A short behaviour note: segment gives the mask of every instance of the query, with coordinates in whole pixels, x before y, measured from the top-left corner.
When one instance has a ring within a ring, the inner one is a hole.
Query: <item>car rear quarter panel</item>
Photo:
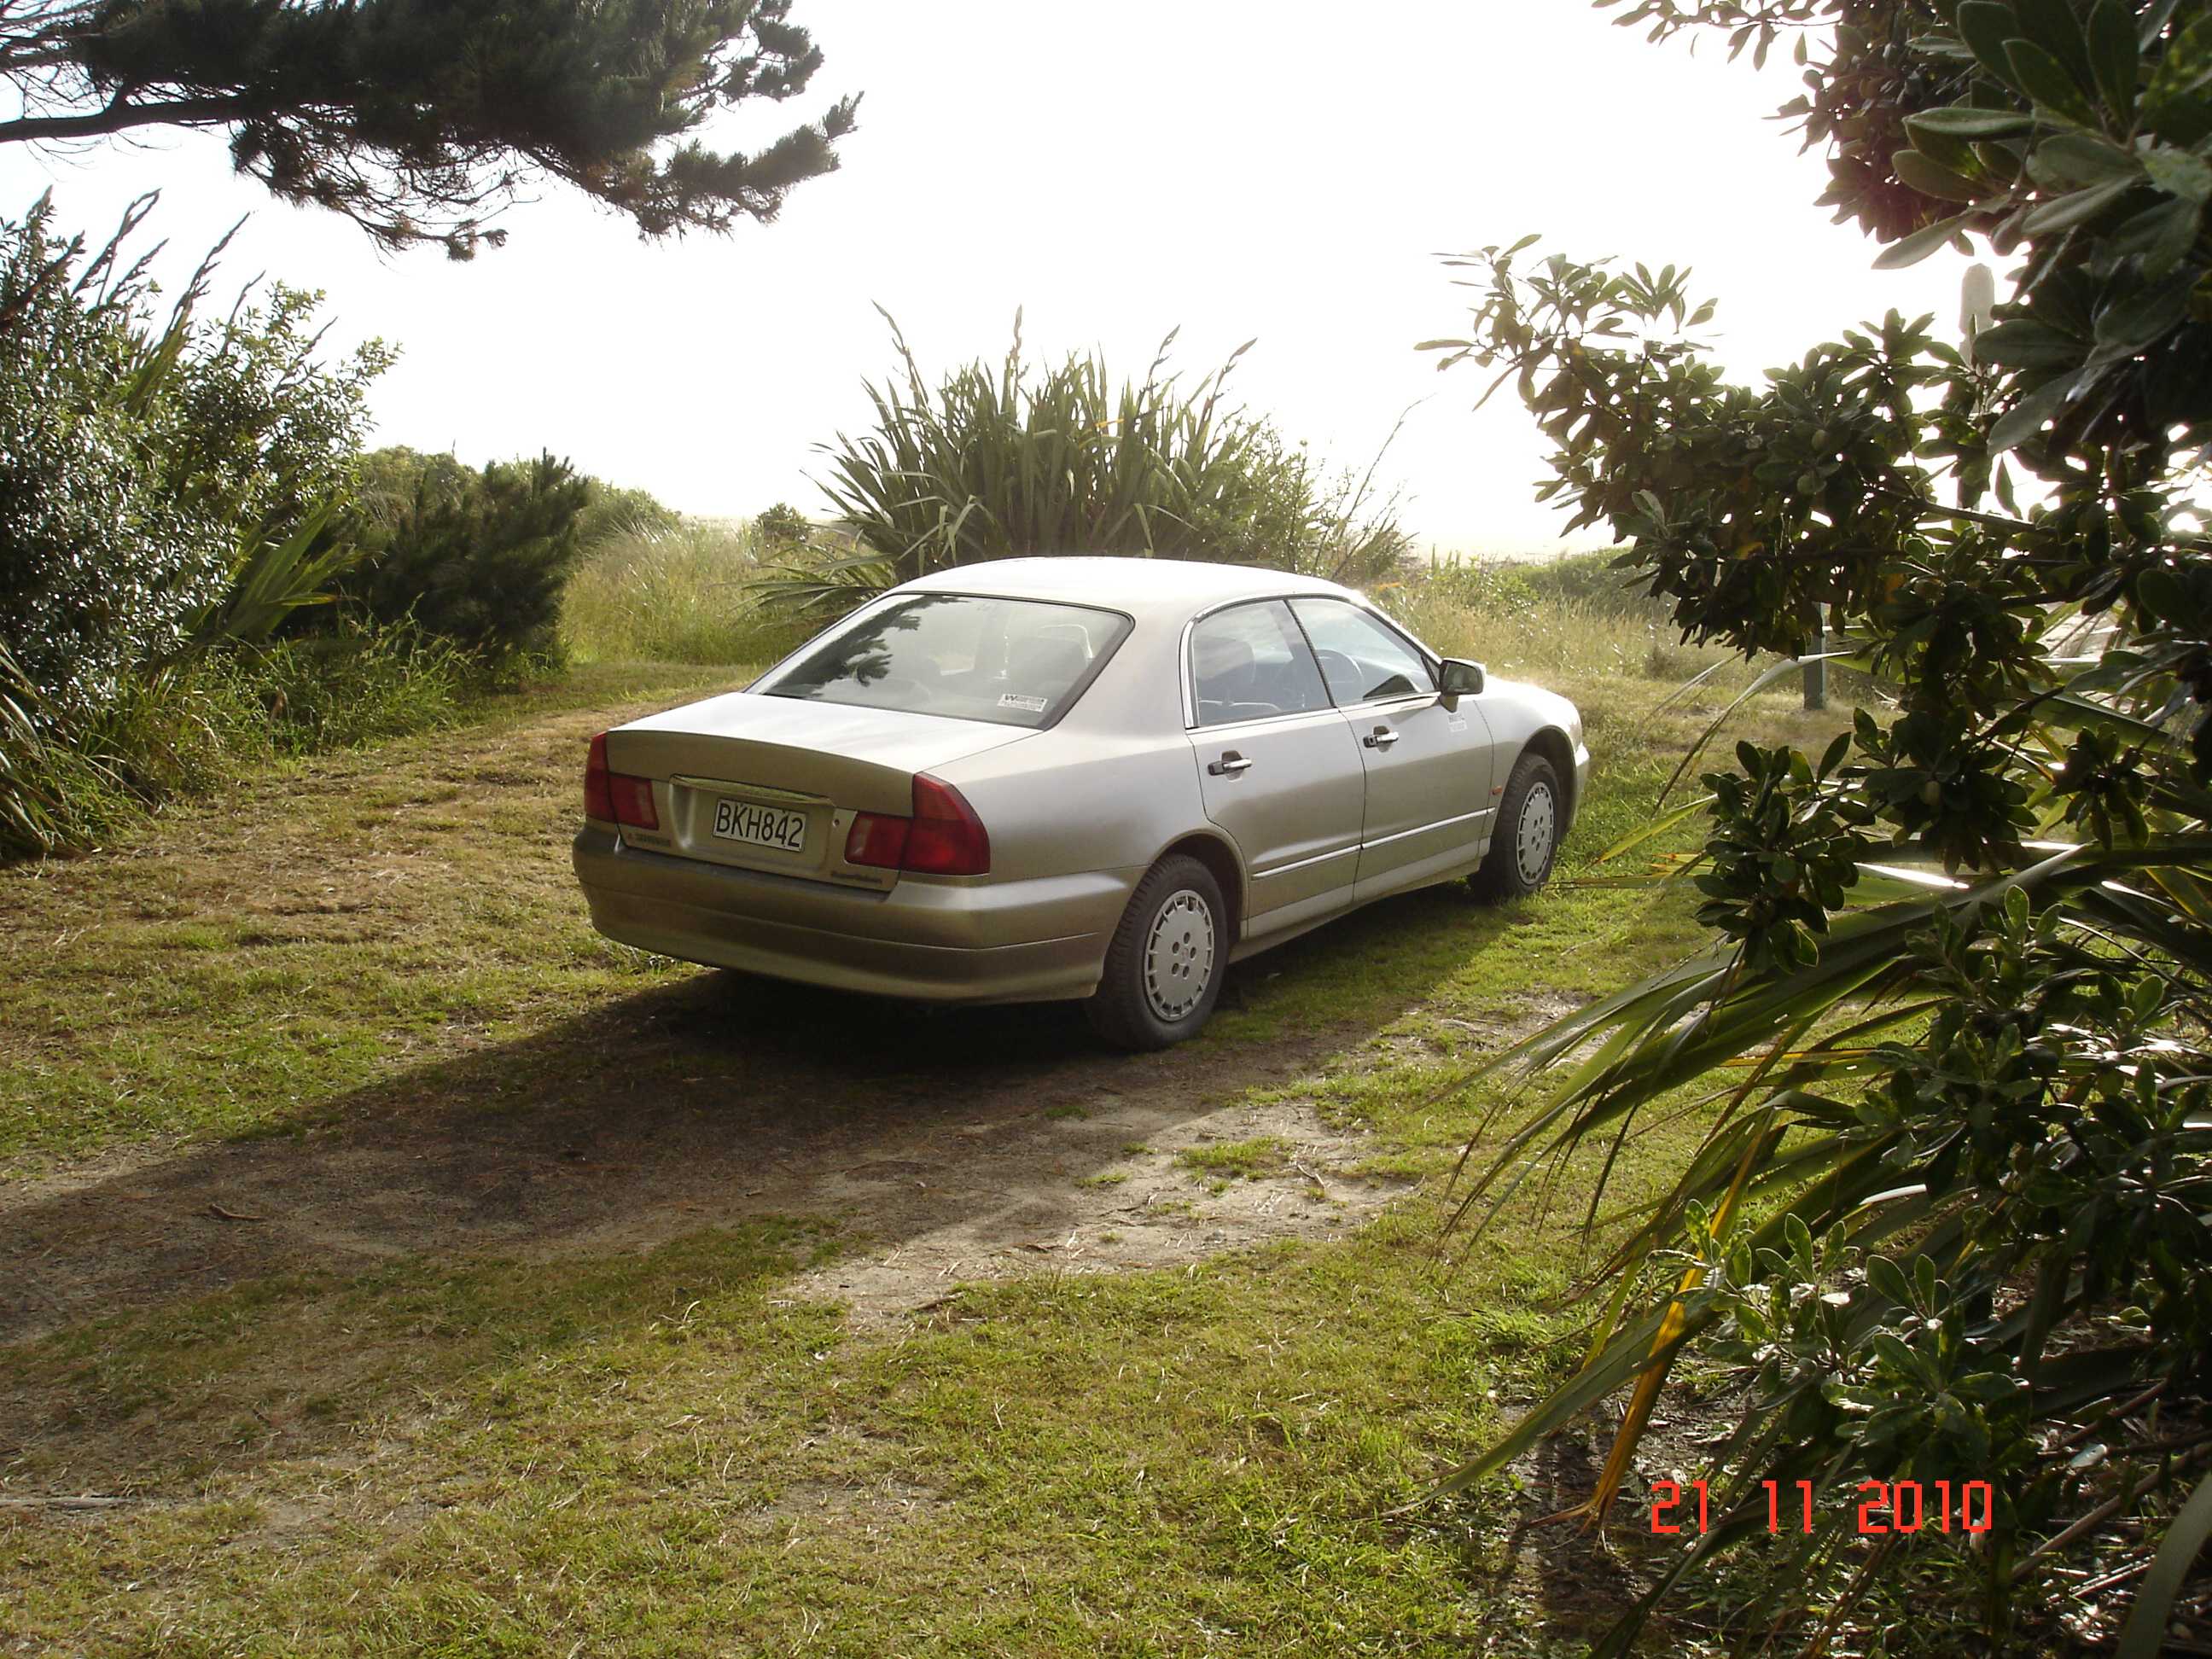
[[[1190,746],[1179,729],[1166,738],[1079,733],[1062,727],[1009,749],[971,757],[936,774],[960,790],[981,818],[991,838],[993,881],[1017,881],[1091,871],[1125,872],[1131,889],[1162,847],[1205,823]]]
[[[1179,686],[1173,670],[1176,629],[1139,626],[1066,719],[1016,744],[963,757],[937,769],[933,774],[959,789],[985,823],[992,845],[991,884],[1097,874],[1108,878],[1109,891],[1092,920],[1100,931],[1110,933],[1136,884],[1162,850],[1182,836],[1206,826],[1192,749],[1182,728]]]

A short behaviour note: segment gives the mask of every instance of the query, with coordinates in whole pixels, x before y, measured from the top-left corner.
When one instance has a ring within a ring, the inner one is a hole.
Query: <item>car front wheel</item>
[[[1499,814],[1483,865],[1468,880],[1477,894],[1495,900],[1510,900],[1534,895],[1549,878],[1556,855],[1563,814],[1563,793],[1555,768],[1540,755],[1524,752],[1515,764],[1501,801]]]
[[[1095,1031],[1110,1045],[1130,1050],[1162,1049],[1194,1035],[1206,1024],[1218,999],[1230,945],[1225,903],[1213,875],[1195,859],[1178,854],[1163,860],[1140,882],[1108,947],[1101,984],[1084,1008]]]

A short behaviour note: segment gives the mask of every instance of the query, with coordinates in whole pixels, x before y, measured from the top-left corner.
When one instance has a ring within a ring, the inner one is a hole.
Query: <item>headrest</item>
[[[1249,669],[1255,659],[1249,642],[1234,635],[1200,634],[1196,637],[1195,676],[1202,682],[1211,682],[1231,677]]]

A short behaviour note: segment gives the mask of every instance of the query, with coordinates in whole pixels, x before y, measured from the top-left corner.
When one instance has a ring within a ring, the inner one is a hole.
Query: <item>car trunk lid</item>
[[[847,836],[857,812],[905,817],[913,811],[914,775],[1034,735],[1029,729],[922,714],[736,692],[645,719],[607,733],[608,762],[613,772],[651,779],[660,820],[657,832],[624,829],[624,839],[643,848],[725,865],[860,887],[889,888],[898,872],[848,863],[844,857]]]

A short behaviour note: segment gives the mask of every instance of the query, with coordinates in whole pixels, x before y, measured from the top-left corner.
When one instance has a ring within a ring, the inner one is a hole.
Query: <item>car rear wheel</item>
[[[1523,752],[1514,767],[1503,796],[1489,850],[1480,868],[1469,879],[1470,885],[1483,897],[1501,901],[1528,896],[1540,889],[1550,877],[1556,855],[1563,813],[1563,795],[1556,769],[1542,755]]]
[[[1177,854],[1162,860],[1140,882],[1108,947],[1101,984],[1084,1008],[1093,1030],[1110,1045],[1130,1050],[1162,1049],[1194,1035],[1206,1024],[1218,999],[1230,944],[1225,903],[1213,875],[1197,860]]]

